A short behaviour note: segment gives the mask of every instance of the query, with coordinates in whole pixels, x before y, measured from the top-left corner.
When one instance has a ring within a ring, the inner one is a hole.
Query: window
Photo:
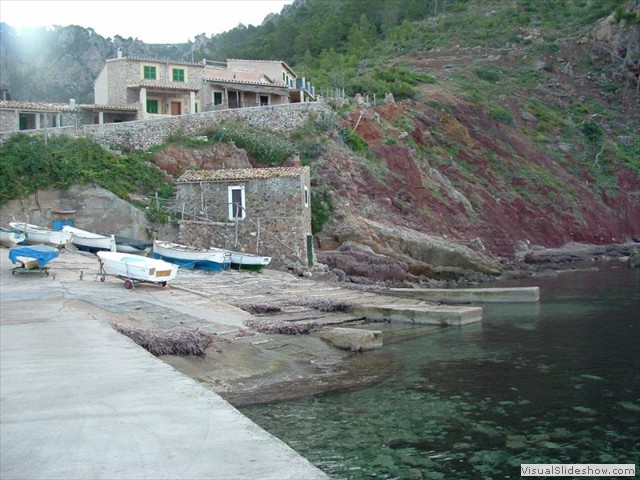
[[[269,104],[269,97],[264,95],[260,95],[260,106],[268,106]]]
[[[159,113],[158,104],[158,100],[150,100],[148,99],[146,103],[146,109],[147,113],[151,113],[155,114]]]
[[[185,80],[185,73],[184,69],[173,68],[172,71],[172,80],[175,82],[184,82]]]
[[[305,184],[304,189],[304,203],[305,207],[309,207],[309,191],[307,186]]]
[[[156,80],[156,67],[154,66],[145,65],[143,68],[143,78],[146,79],[152,80]]]
[[[229,207],[228,212],[230,220],[244,219],[246,217],[245,192],[244,186],[228,186],[228,201]]]
[[[222,92],[214,92],[214,94],[213,101],[214,105],[218,105],[222,104]]]

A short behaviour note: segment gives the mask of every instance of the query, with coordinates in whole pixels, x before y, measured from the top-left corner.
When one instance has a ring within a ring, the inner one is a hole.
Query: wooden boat
[[[10,249],[9,254],[9,260],[17,266],[12,269],[12,274],[19,272],[40,272],[48,275],[48,269],[47,265],[49,261],[59,256],[58,249],[52,246],[42,244],[38,245],[30,245],[18,246]]]
[[[125,280],[125,288],[129,289],[133,288],[134,284],[139,282],[154,283],[164,286],[176,277],[178,269],[177,265],[160,260],[137,255],[117,252],[105,251],[99,251],[95,254],[99,257],[100,266],[101,281],[104,281],[107,275],[112,275]]]
[[[145,254],[151,251],[153,244],[152,242],[126,237],[119,235],[113,235],[116,243],[116,251],[124,253],[132,253]]]
[[[226,250],[214,248],[210,249],[202,249],[169,242],[156,240],[153,244],[153,257],[161,259],[178,265],[185,268],[208,270],[209,271],[221,271],[229,267],[229,261],[228,254]]]
[[[0,244],[10,248],[14,247],[20,243],[25,241],[26,237],[23,232],[10,228],[0,227]]]
[[[75,247],[79,250],[94,253],[98,251],[116,251],[116,245],[113,235],[109,236],[94,233],[67,225],[62,228],[63,232],[68,232],[73,235],[72,242]]]
[[[268,257],[251,254],[240,252],[236,252],[230,251],[230,268],[238,270],[246,270],[258,272],[260,271],[271,262],[271,257]]]
[[[21,222],[9,222],[10,227],[24,233],[26,237],[26,243],[33,244],[45,244],[57,247],[62,247],[72,242],[73,234],[69,232],[53,230],[48,228]]]

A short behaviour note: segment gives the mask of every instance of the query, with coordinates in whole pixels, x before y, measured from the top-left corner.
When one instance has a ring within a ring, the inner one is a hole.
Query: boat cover
[[[17,264],[17,257],[22,256],[37,259],[39,267],[42,268],[50,261],[59,255],[57,248],[47,245],[40,244],[36,245],[23,246],[11,248],[9,252],[9,258],[12,263]]]
[[[113,235],[117,245],[128,245],[135,248],[142,250],[149,248],[153,246],[152,242],[122,236],[118,235]]]

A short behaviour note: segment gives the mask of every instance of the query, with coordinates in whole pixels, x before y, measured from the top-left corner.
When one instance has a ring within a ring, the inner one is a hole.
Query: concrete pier
[[[416,305],[404,305],[395,303],[390,305],[380,304],[362,304],[352,307],[351,311],[356,312],[372,320],[404,322],[433,325],[450,326],[455,325],[459,326],[475,322],[482,320],[482,307],[460,307],[444,306],[420,304]]]
[[[249,479],[327,479],[326,475],[287,445],[252,422],[219,396],[152,355],[112,328],[109,323],[117,313],[106,311],[80,299],[83,294],[106,297],[113,304],[137,301],[140,308],[148,308],[140,293],[89,281],[73,281],[76,298],[70,298],[71,283],[63,283],[53,277],[11,277],[6,250],[2,249],[0,275],[1,303],[0,330],[0,478],[9,480],[30,479],[186,479],[244,480]],[[150,286],[145,298],[157,290],[165,298],[171,292]],[[225,317],[235,322],[232,311],[223,310]],[[59,277],[70,277],[71,273],[61,271]]]
[[[412,298],[427,301],[451,304],[482,303],[533,303],[538,302],[540,298],[539,287],[535,286],[533,287],[505,288],[482,288],[448,289],[392,288],[386,293],[389,295]]]

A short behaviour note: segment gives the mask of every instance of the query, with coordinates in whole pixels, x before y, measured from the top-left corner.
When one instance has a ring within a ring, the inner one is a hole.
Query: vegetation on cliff
[[[455,260],[426,246],[424,234],[434,234],[494,255],[511,257],[534,244],[556,246],[570,241],[600,243],[640,239],[640,95],[640,27],[637,22],[640,2],[613,0],[568,2],[525,0],[520,2],[467,0],[425,1],[299,0],[258,27],[240,27],[209,39],[201,35],[194,46],[197,58],[278,58],[286,61],[311,81],[334,108],[333,114],[315,118],[286,137],[236,124],[219,125],[202,133],[215,142],[233,142],[246,151],[256,165],[281,165],[295,152],[312,171],[313,230],[321,250],[358,249],[359,255],[383,255],[396,260],[398,268],[411,275],[421,275],[433,265],[452,265]],[[18,185],[29,178],[29,169],[55,165],[53,161],[27,161],[23,167],[4,166],[12,194],[23,194]],[[121,183],[101,180],[122,197],[133,188],[151,188],[134,174]],[[35,173],[36,184],[65,185],[63,169],[45,182]],[[360,93],[364,102],[344,101]],[[109,162],[123,162],[122,157],[107,156]]]
[[[114,193],[125,200],[129,200],[131,194],[158,195],[163,198],[171,197],[174,187],[167,179],[163,171],[148,161],[148,156],[144,154],[118,155],[104,150],[100,145],[86,138],[73,138],[65,136],[52,137],[45,142],[43,138],[19,133],[0,145],[0,205],[6,204],[9,200],[25,197],[34,193],[39,189],[65,189],[74,184],[94,183]]]

